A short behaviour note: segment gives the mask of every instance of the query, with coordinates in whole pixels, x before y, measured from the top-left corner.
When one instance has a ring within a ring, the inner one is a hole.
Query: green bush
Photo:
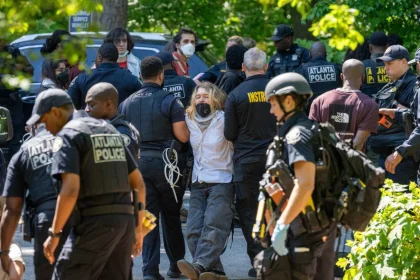
[[[348,241],[351,251],[346,258],[342,258],[338,260],[337,265],[346,269],[344,280],[353,279],[366,279],[370,280],[383,279],[420,279],[420,189],[412,182],[408,187],[397,184],[393,184],[392,180],[386,180],[382,193],[382,197],[380,205],[368,228],[364,233],[356,232],[354,241]]]

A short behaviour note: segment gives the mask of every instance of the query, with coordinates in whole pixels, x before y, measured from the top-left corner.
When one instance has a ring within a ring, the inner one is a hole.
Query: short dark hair
[[[161,59],[155,56],[149,56],[144,58],[141,62],[140,68],[142,77],[144,80],[153,79],[157,77],[163,70],[163,67]]]
[[[119,27],[117,27],[110,31],[106,36],[104,40],[104,43],[110,43],[114,44],[115,40],[119,39],[120,38],[124,35],[126,35],[127,39],[127,49],[130,53],[134,46],[134,42],[130,34],[126,29]]]
[[[245,46],[236,44],[228,48],[226,52],[226,61],[229,68],[230,69],[236,70],[240,70],[244,59],[244,55],[247,50],[248,50]]]
[[[54,82],[54,83],[58,88],[63,89],[65,88],[65,85],[57,79],[55,72],[55,71],[59,66],[60,63],[66,63],[66,61],[62,59],[56,59],[52,57],[47,57],[44,61],[42,65],[42,71],[41,75],[43,79],[47,78]]]
[[[105,43],[101,45],[101,46],[98,50],[98,52],[103,58],[104,59],[115,62],[117,62],[119,55],[117,47],[112,43]]]
[[[195,40],[197,41],[197,37],[195,32],[192,29],[184,27],[180,29],[173,39],[173,43],[174,43],[173,47],[176,52],[177,49],[175,44],[180,43],[182,38],[182,34],[190,34],[194,35]]]

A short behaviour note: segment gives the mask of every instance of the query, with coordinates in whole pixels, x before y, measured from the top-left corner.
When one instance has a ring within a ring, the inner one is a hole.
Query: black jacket
[[[179,76],[174,69],[169,69],[164,71],[164,83],[163,90],[169,91],[173,94],[175,98],[179,99],[183,104],[185,108],[189,105],[191,97],[196,85],[194,81],[190,78],[183,76]]]

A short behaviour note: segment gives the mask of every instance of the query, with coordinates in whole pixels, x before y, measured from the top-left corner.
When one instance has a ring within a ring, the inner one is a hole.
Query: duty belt
[[[147,151],[141,150],[140,153],[141,157],[147,157],[158,158],[162,159],[162,155],[163,151],[153,150],[145,150]]]
[[[129,214],[133,215],[134,213],[134,206],[126,204],[114,204],[112,205],[108,205],[92,207],[84,209],[80,209],[81,215],[81,216],[85,217],[101,215],[110,214]]]
[[[55,200],[49,200],[35,207],[35,212],[38,213],[43,212],[41,211],[54,210],[56,209],[56,202],[58,202],[54,199]]]

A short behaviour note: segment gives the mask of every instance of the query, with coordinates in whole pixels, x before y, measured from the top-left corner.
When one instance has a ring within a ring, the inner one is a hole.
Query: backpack
[[[316,182],[316,186],[330,186],[326,188],[315,188],[314,195],[314,200],[323,205],[330,217],[344,226],[355,231],[365,231],[368,224],[376,212],[381,198],[381,193],[379,188],[383,185],[385,177],[385,171],[381,168],[376,167],[366,155],[362,152],[354,150],[348,143],[340,139],[333,126],[328,123],[323,123],[319,124],[315,122],[312,131],[320,137],[314,137],[320,141],[313,146],[319,150],[319,159],[317,163]]]

